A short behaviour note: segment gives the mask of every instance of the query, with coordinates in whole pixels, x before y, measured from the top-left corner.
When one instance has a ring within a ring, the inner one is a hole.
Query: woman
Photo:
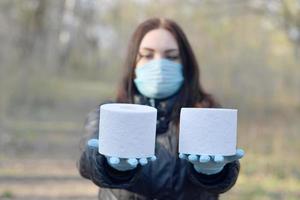
[[[161,18],[153,18],[141,23],[134,33],[130,42],[126,62],[126,70],[115,102],[149,105],[158,109],[155,157],[151,158],[132,159],[123,159],[108,157],[99,154],[97,147],[99,112],[99,108],[90,114],[87,121],[87,128],[89,135],[87,144],[83,150],[79,163],[79,171],[82,176],[91,180],[100,187],[99,194],[99,199],[116,199],[120,200],[137,199],[185,199],[189,200],[198,199],[218,199],[219,194],[228,191],[236,182],[239,171],[239,159],[244,155],[243,150],[238,150],[235,156],[178,155],[178,130],[180,107],[220,107],[212,96],[205,92],[199,83],[199,76],[198,65],[188,40],[180,27],[172,20]]]

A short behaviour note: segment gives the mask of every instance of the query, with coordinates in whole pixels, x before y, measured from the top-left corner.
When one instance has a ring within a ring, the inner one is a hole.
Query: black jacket
[[[213,175],[208,175],[197,173],[194,169],[192,164],[187,161],[178,158],[177,146],[178,142],[177,135],[177,130],[175,125],[168,115],[169,111],[172,107],[172,101],[169,100],[165,101],[156,102],[154,106],[158,109],[158,122],[155,153],[157,160],[149,163],[143,167],[139,166],[133,170],[122,172],[114,169],[109,166],[104,156],[98,153],[97,149],[88,148],[85,144],[79,162],[79,171],[82,176],[94,182],[98,186],[102,188],[99,191],[99,199],[106,200],[132,200],[157,199],[170,200],[174,199],[179,200],[211,200],[218,199],[219,194],[228,191],[235,183],[237,179],[239,171],[239,162],[237,161],[227,164],[220,173]],[[92,138],[98,138],[99,108],[89,114],[86,124],[86,129],[89,133],[85,140]],[[135,101],[140,104],[150,104],[147,98],[140,97]]]

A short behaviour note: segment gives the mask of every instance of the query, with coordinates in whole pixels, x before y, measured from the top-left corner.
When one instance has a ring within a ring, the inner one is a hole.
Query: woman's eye
[[[167,56],[166,58],[171,60],[175,60],[179,59],[179,56]]]
[[[143,54],[145,55],[141,54],[140,55],[141,58],[152,59],[153,57],[153,55],[151,54]]]

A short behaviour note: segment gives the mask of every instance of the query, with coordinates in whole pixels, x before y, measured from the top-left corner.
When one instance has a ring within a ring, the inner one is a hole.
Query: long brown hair
[[[140,44],[144,36],[150,31],[156,29],[162,28],[168,30],[174,37],[178,44],[180,53],[181,62],[183,66],[184,83],[182,87],[179,92],[179,97],[173,110],[173,116],[176,116],[176,121],[178,122],[180,110],[181,107],[221,107],[210,94],[206,93],[201,85],[200,80],[200,74],[198,64],[194,54],[185,34],[178,24],[172,20],[164,18],[150,18],[139,25],[133,34],[129,43],[125,65],[126,69],[117,94],[117,102],[130,103],[134,103],[134,95],[138,93],[137,89],[133,81],[134,77],[134,69],[136,65],[136,62]]]

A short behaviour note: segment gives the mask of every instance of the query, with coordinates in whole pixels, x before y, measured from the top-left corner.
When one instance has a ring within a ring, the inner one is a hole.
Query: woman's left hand
[[[195,170],[199,173],[204,173],[202,174],[210,175],[215,174],[220,172],[226,164],[232,162],[241,158],[244,156],[244,151],[241,149],[237,149],[236,154],[231,156],[213,155],[205,155],[185,154],[179,153],[179,158],[188,160],[190,162],[194,165]]]
[[[121,158],[117,157],[105,156],[109,165],[113,168],[120,171],[126,171],[135,169],[139,163],[142,166],[146,165],[149,162],[154,161],[156,160],[156,156],[149,157],[145,158]],[[89,148],[93,148],[98,150],[99,143],[98,139],[90,139],[87,144]]]

